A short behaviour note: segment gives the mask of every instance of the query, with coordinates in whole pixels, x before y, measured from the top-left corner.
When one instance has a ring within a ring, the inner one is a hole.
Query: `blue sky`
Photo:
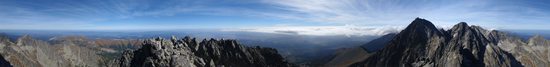
[[[152,30],[177,29],[219,29],[242,28],[249,28],[291,26],[298,29],[301,26],[313,27],[318,26],[322,27],[331,26],[336,27],[353,25],[355,27],[403,27],[410,23],[414,18],[419,17],[427,19],[442,27],[449,27],[459,22],[467,22],[471,24],[493,29],[527,29],[550,30],[550,1],[546,0],[447,0],[443,1],[427,0],[0,0],[0,29],[20,29],[43,30],[133,30],[148,29]]]

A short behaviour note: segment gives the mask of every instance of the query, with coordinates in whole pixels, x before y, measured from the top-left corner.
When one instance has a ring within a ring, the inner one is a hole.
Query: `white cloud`
[[[400,31],[403,27],[401,26],[375,26],[377,27],[371,26],[362,26],[347,25],[343,26],[283,26],[263,27],[251,28],[231,29],[226,29],[222,31],[240,31],[253,32],[274,33],[280,34],[301,35],[306,35],[325,36],[339,35],[352,36],[377,36],[384,35],[390,33],[396,33]]]

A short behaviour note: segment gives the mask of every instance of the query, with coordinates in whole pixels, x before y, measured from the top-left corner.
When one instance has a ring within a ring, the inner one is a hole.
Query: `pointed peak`
[[[542,35],[537,34],[535,35],[530,38],[529,39],[529,45],[546,45],[546,46],[550,45],[549,42],[550,44],[550,40],[546,40]]]
[[[28,42],[35,41],[35,39],[33,39],[30,35],[26,34],[22,36],[17,39],[17,45],[20,45],[18,46],[26,44]]]
[[[185,36],[184,39],[191,39],[191,37],[189,36]]]
[[[216,39],[212,38],[211,37],[209,41],[218,41]]]
[[[14,41],[10,41],[10,40],[7,34],[3,33],[0,33],[0,41],[5,42],[12,42]]]
[[[158,41],[164,40],[163,39],[163,38],[159,36],[160,37],[158,37],[153,40]]]
[[[543,36],[539,34],[535,34],[535,35],[530,38],[530,39],[534,39],[543,40],[545,38]]]
[[[437,28],[436,28],[434,24],[433,24],[429,21],[424,19],[418,18],[415,19],[415,20],[410,23],[407,27],[398,34],[397,34],[398,36],[407,37],[425,37],[433,35],[437,35],[437,36],[441,35],[441,36],[445,35]]]
[[[204,39],[200,42],[203,43],[204,42],[205,43],[209,40],[206,39]]]
[[[33,39],[32,38],[30,35],[26,34],[22,36],[18,38],[18,39],[22,40],[21,39],[25,40],[29,39]]]
[[[432,25],[433,26],[432,22],[429,21],[425,19],[419,18],[417,16],[416,20],[415,18],[411,24],[417,24],[428,25]]]
[[[420,18],[417,17],[416,19],[411,22],[411,24],[409,24],[405,30],[408,29],[424,28],[432,29],[433,30],[437,30],[437,29],[434,24],[433,25],[430,21]]]
[[[465,22],[461,22],[459,23],[454,25],[451,29],[452,30],[463,30],[470,29],[468,24]]]
[[[423,18],[416,17],[415,20],[421,19]]]
[[[459,23],[454,25],[453,27],[469,27],[469,25],[465,22],[461,22]]]
[[[464,26],[468,26],[469,25],[465,22],[460,22],[457,24],[456,25]]]
[[[177,41],[177,37],[173,35],[171,36],[171,40],[175,41],[176,39]]]

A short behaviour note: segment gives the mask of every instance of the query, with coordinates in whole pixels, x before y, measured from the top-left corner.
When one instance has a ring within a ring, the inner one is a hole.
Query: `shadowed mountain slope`
[[[477,26],[470,26],[464,22],[461,22],[455,25],[449,30],[437,29],[431,22],[424,19],[416,18],[412,23],[399,33],[383,48],[365,60],[357,63],[351,66],[361,66],[378,67],[382,66],[399,67],[406,66],[404,67],[434,66],[441,67],[468,66],[474,66],[478,67],[483,66],[491,67],[498,66],[522,66],[520,62],[510,53],[500,48],[497,43],[495,43],[494,39],[489,38],[490,32]]]

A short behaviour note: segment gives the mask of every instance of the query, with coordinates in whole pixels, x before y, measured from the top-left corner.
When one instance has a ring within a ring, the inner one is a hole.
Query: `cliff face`
[[[284,61],[283,57],[278,54],[276,50],[271,48],[251,47],[245,47],[239,44],[234,40],[217,40],[213,39],[207,40],[206,39],[199,42],[196,41],[195,38],[186,37],[182,39],[178,39],[174,37],[172,39],[168,40],[160,38],[152,39],[145,41],[142,47],[134,51],[125,51],[120,61],[121,67],[139,67],[143,66],[178,67],[218,67],[222,66],[233,67],[287,67],[292,65]]]
[[[362,62],[356,63],[353,66],[388,66],[392,67],[399,66],[404,66],[408,67],[413,66],[415,67],[422,66],[452,67],[457,66],[486,66],[490,67],[499,66],[522,66],[520,62],[518,62],[514,56],[508,52],[500,48],[496,42],[499,41],[488,35],[492,33],[477,26],[470,26],[463,22],[459,23],[449,30],[438,29],[430,22],[423,19],[417,18],[405,29],[400,32],[379,51]]]

